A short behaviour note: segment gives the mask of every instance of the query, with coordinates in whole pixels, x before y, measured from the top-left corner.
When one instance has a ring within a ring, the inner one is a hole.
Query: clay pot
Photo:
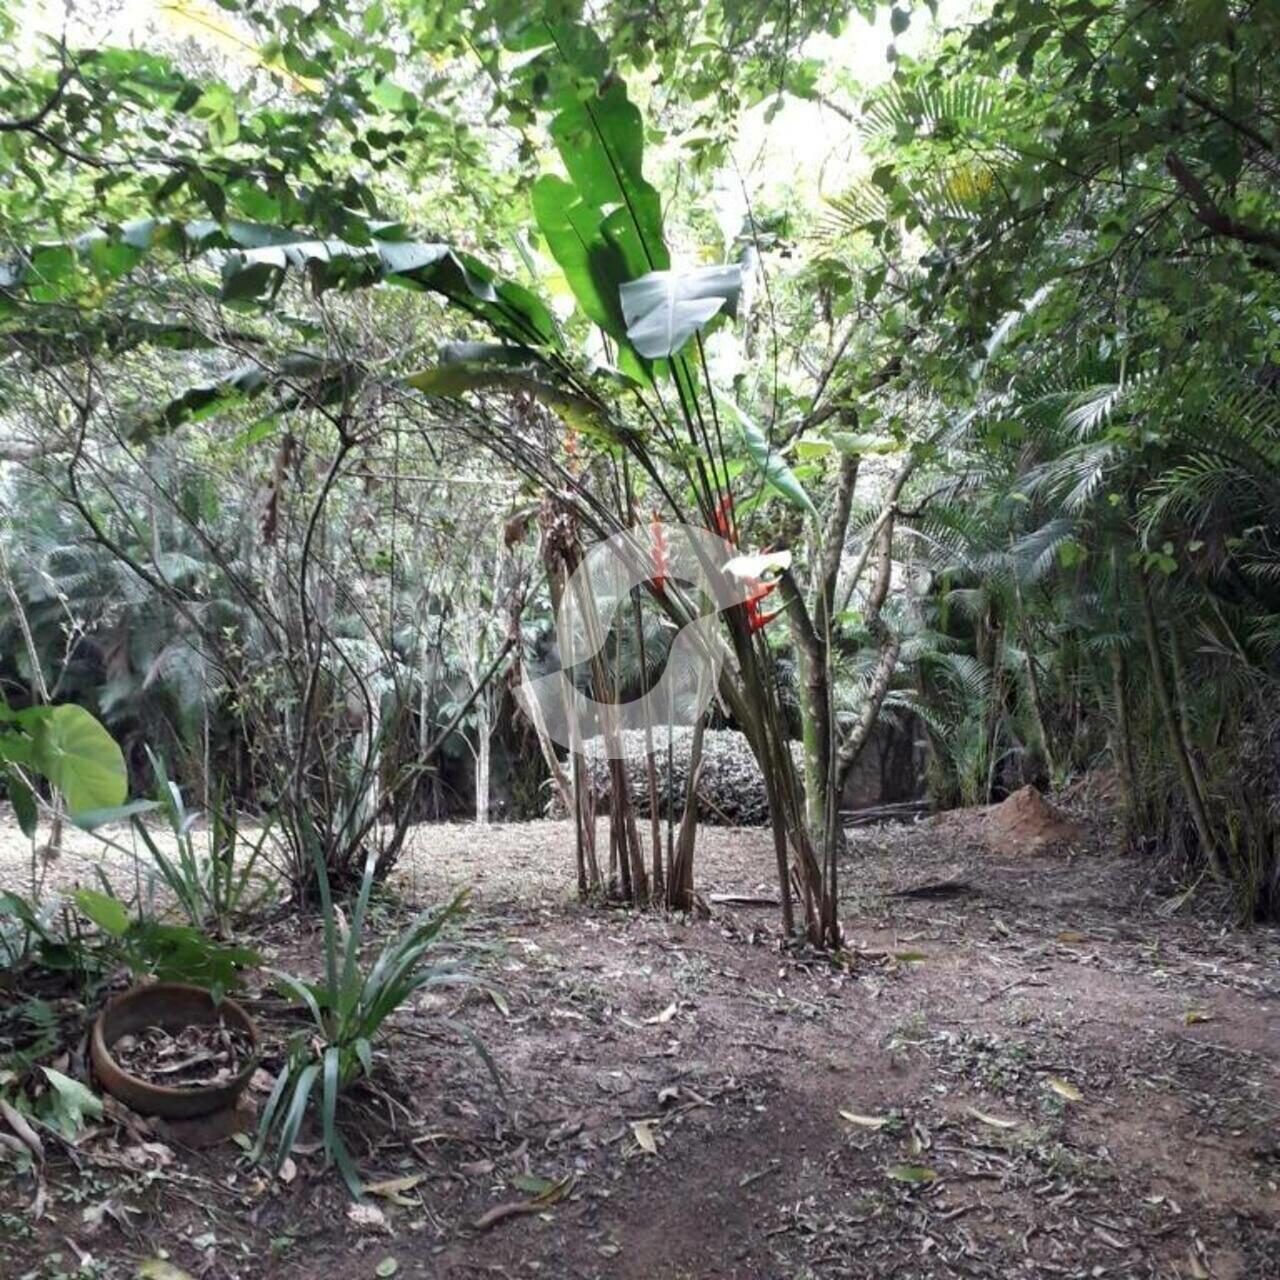
[[[175,983],[159,983],[132,988],[108,1002],[94,1023],[90,1046],[91,1057],[96,1075],[105,1090],[140,1114],[185,1120],[233,1107],[257,1066],[259,1039],[256,1025],[242,1007],[226,997],[216,1004],[208,991],[197,986]],[[159,1026],[174,1034],[189,1026],[215,1024],[221,1021],[248,1034],[254,1049],[238,1076],[222,1084],[197,1087],[162,1086],[137,1078],[122,1069],[111,1053],[111,1047],[123,1036],[137,1033],[150,1026]]]

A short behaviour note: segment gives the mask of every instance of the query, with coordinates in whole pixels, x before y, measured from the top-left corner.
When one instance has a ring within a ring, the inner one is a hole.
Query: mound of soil
[[[954,811],[940,816],[938,821],[957,835],[985,845],[995,852],[1007,855],[1034,853],[1082,841],[1086,833],[1081,826],[1051,804],[1030,784],[1012,794],[999,804]]]

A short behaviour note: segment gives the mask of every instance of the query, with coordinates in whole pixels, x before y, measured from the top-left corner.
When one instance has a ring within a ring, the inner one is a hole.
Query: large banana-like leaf
[[[526,395],[549,408],[571,427],[592,438],[611,444],[618,443],[630,434],[631,429],[613,420],[603,405],[584,396],[527,374],[504,369],[457,363],[445,363],[408,376],[405,380],[406,385],[427,395],[454,398],[472,391],[489,390]]]
[[[584,314],[616,341],[622,371],[643,384],[651,382],[646,352],[636,347],[629,335],[621,289],[631,281],[669,268],[669,256],[663,236],[660,195],[643,177],[643,126],[639,111],[627,98],[625,86],[615,79],[599,92],[584,98],[575,91],[562,93],[550,129],[569,177],[544,176],[533,187],[533,205],[536,222]]]
[[[653,272],[620,286],[620,298],[628,338],[639,353],[649,359],[667,358],[678,353],[690,339],[722,310],[735,315],[742,284],[742,269],[736,265],[719,265],[698,268],[684,272],[666,270]]]
[[[289,410],[304,404],[331,404],[340,400],[358,385],[363,375],[358,367],[299,351],[287,354],[272,369],[260,364],[247,364],[215,381],[194,385],[169,401],[155,418],[140,424],[131,434],[132,440],[143,441],[158,433],[209,419],[274,390],[278,393],[278,409]]]
[[[670,262],[663,234],[660,195],[642,176],[644,126],[638,108],[629,101],[624,83],[615,77],[596,93],[584,97],[575,91],[564,94],[549,129],[572,183],[583,203],[604,213],[623,210],[649,270],[664,270]]]
[[[554,175],[546,175],[536,181],[532,190],[532,206],[537,225],[584,314],[617,341],[625,341],[626,327],[619,298],[619,288],[634,274],[620,247],[606,239],[603,229],[604,217],[599,210],[583,201],[572,184]]]
[[[487,322],[502,337],[532,346],[560,346],[555,320],[543,302],[517,282],[500,280],[485,264],[447,244],[406,241],[400,228],[367,222],[360,232],[360,244],[289,228],[230,220],[225,222],[143,219],[112,227],[97,228],[69,242],[36,245],[0,267],[0,294],[45,304],[67,301],[89,285],[97,287],[126,275],[154,252],[167,249],[185,258],[206,257],[222,274],[221,297],[233,306],[254,307],[273,301],[290,269],[303,274],[314,291],[365,287],[384,282],[440,294]]]

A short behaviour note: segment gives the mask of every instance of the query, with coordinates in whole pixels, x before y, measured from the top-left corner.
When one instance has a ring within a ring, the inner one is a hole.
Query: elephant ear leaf
[[[650,359],[668,358],[678,353],[691,338],[719,313],[735,314],[742,286],[742,271],[738,265],[716,265],[681,272],[669,270],[655,271],[622,285],[619,292],[628,339],[641,355]]]
[[[34,750],[34,767],[62,793],[73,816],[84,811],[118,806],[124,802],[127,790],[127,777],[122,751],[107,731],[89,712],[74,704],[66,704],[42,709],[33,726]]]

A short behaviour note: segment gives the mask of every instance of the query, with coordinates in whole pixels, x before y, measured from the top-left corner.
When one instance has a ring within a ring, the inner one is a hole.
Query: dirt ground
[[[1022,854],[995,853],[963,822],[856,830],[843,866],[844,963],[781,951],[775,907],[718,904],[707,921],[581,905],[572,898],[572,829],[564,824],[420,828],[380,920],[385,927],[464,882],[473,886],[473,906],[460,939],[486,986],[434,993],[403,1013],[378,1051],[376,1081],[347,1098],[342,1123],[368,1182],[385,1184],[355,1215],[335,1173],[323,1169],[313,1133],[278,1178],[251,1167],[235,1142],[199,1152],[125,1114],[49,1154],[47,1215],[33,1224],[26,1213],[33,1185],[8,1176],[0,1184],[0,1276],[135,1276],[143,1261],[164,1257],[193,1277],[682,1277],[1188,1277],[1239,1280],[1280,1279],[1280,930],[1234,928],[1194,901],[1175,914],[1148,864],[1116,855],[1102,826],[1074,844]],[[762,831],[704,829],[696,868],[702,893],[771,898],[773,847]],[[260,941],[270,963],[303,970],[317,962],[316,934],[282,919]],[[266,1031],[269,1069],[296,1023],[262,976],[245,997]],[[488,1049],[503,1080],[501,1093],[458,1027],[464,1023]],[[74,851],[52,870],[57,881],[84,874]],[[930,896],[894,896],[942,881],[949,887]]]

